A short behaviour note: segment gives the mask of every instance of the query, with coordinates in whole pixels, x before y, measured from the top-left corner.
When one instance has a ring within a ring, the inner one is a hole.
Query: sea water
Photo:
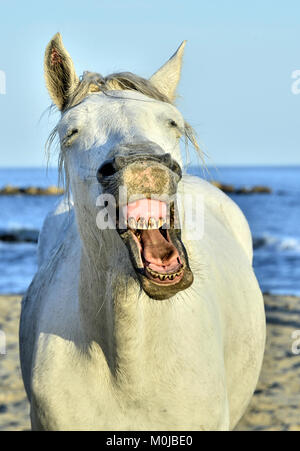
[[[289,294],[300,295],[300,167],[233,167],[209,168],[208,174],[195,167],[190,167],[189,173],[211,180],[217,180],[226,184],[232,184],[237,188],[258,185],[269,186],[272,190],[272,194],[231,194],[230,196],[240,207],[248,220],[253,237],[254,255],[254,269],[262,291],[277,294]],[[0,241],[0,293],[23,293],[29,285],[37,267],[36,251],[38,234],[47,213],[54,205],[58,198],[57,196],[39,196],[12,195],[8,196],[0,196],[0,234],[10,233],[21,237],[21,242]],[[57,169],[33,168],[1,168],[0,173],[0,188],[7,184],[21,187],[30,186],[37,186],[44,187],[57,184]]]

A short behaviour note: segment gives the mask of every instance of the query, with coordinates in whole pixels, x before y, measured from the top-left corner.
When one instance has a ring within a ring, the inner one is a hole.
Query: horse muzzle
[[[133,266],[139,278],[142,287],[149,297],[160,300],[167,299],[173,296],[178,292],[189,287],[193,281],[193,275],[188,262],[188,256],[181,239],[181,233],[176,202],[177,185],[181,178],[181,169],[177,162],[173,160],[170,154],[165,154],[159,146],[148,143],[147,147],[142,153],[141,146],[120,149],[100,166],[97,172],[97,178],[104,191],[113,194],[119,205],[117,228],[119,234],[126,246]],[[127,195],[126,202],[120,200],[117,188],[121,186],[126,187]]]

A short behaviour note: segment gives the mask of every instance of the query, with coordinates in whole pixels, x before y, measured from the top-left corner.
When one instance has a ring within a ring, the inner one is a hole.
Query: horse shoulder
[[[59,202],[52,212],[46,217],[39,240],[38,253],[39,264],[38,269],[22,301],[19,335],[21,368],[25,387],[29,400],[31,396],[31,384],[32,370],[36,356],[39,336],[47,334],[56,335],[62,329],[68,328],[65,319],[72,323],[72,310],[76,304],[76,283],[78,279],[80,250],[78,234],[75,221],[64,200]]]
[[[219,189],[207,181],[195,176],[183,176],[183,192],[190,193],[194,196],[196,202],[203,202],[204,208],[203,213],[204,217],[208,208],[209,214],[214,216],[235,238],[246,254],[246,255],[251,264],[253,256],[252,237],[248,223],[244,215],[238,205]]]

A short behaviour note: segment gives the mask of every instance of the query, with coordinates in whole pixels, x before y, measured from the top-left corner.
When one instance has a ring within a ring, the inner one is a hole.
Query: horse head
[[[89,231],[97,225],[99,229],[114,228],[115,238],[127,246],[132,266],[144,291],[152,298],[161,300],[169,298],[192,284],[193,275],[189,265],[188,256],[181,238],[180,222],[178,218],[176,198],[178,184],[182,175],[182,165],[180,149],[180,137],[190,135],[191,129],[173,103],[180,76],[184,46],[184,41],[173,56],[148,80],[127,72],[106,76],[86,71],[80,79],[76,74],[72,60],[62,43],[61,36],[57,33],[47,46],[45,57],[45,76],[48,89],[53,101],[61,111],[62,116],[55,130],[59,135],[61,150],[61,161],[71,188],[79,224],[89,222]],[[111,199],[109,221],[104,224],[94,220],[94,227],[90,223],[90,218],[96,218],[96,204],[107,208],[107,202],[102,204],[99,195],[106,201]],[[83,242],[87,232],[79,225]],[[99,232],[94,229],[93,236]]]

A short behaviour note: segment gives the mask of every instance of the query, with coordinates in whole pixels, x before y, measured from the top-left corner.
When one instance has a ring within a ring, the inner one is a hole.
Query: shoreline
[[[299,390],[300,376],[300,353],[295,355],[292,351],[293,340],[292,333],[300,329],[300,297],[264,294],[265,307],[267,320],[267,336],[265,354],[259,381],[254,395],[245,414],[237,426],[235,430],[240,431],[300,431],[300,394]],[[11,431],[30,430],[29,407],[22,382],[19,360],[18,333],[21,295],[0,295],[0,330],[4,331],[6,336],[6,355],[0,355],[0,431]]]
[[[51,185],[47,187],[35,186],[18,186],[7,184],[0,188],[0,195],[7,196],[20,195],[39,196],[48,195],[54,196],[65,194],[64,188],[55,185]],[[231,184],[221,182],[217,180],[206,180],[214,186],[218,188],[225,193],[230,194],[244,195],[255,194],[270,194],[274,191],[269,186],[261,185],[254,185],[250,187],[246,186],[235,186]]]

